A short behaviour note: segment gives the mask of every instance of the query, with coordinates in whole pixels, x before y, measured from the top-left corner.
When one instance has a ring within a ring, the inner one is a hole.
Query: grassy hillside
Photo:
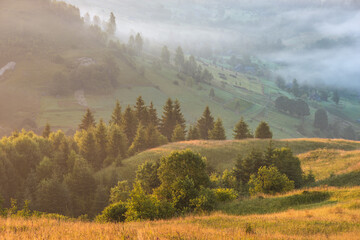
[[[269,144],[269,140],[256,140],[252,139],[250,140],[205,141],[192,141],[173,143],[163,146],[145,151],[123,161],[123,166],[116,169],[120,177],[126,179],[134,179],[137,166],[147,161],[155,161],[175,150],[190,149],[198,153],[207,158],[207,162],[210,167],[221,172],[227,169],[231,169],[235,165],[237,157],[247,155],[250,150],[255,149],[265,150]],[[354,165],[359,164],[360,160],[356,157],[360,148],[360,142],[344,140],[324,139],[287,139],[283,140],[273,140],[274,147],[289,147],[293,150],[294,154],[299,155],[303,168],[305,172],[312,170],[318,180],[330,175],[332,172],[336,174],[354,170]],[[318,152],[329,155],[340,152],[344,157],[335,154],[331,159],[313,154]],[[107,175],[114,169],[111,167],[100,171],[100,175]],[[313,158],[306,157],[313,156]]]
[[[9,239],[33,239],[33,237],[51,239],[85,239],[89,240],[96,239],[357,239],[360,233],[360,205],[359,201],[360,193],[360,188],[346,188],[340,189],[333,188],[329,189],[316,189],[317,192],[328,196],[325,200],[300,206],[294,201],[288,201],[286,208],[265,215],[250,211],[244,216],[231,216],[220,212],[206,216],[191,216],[168,220],[125,223],[121,224],[101,224],[71,220],[57,220],[32,218],[28,219],[14,218],[0,219],[0,238]],[[261,200],[253,199],[240,205],[244,208],[256,202],[260,208],[266,203],[282,198],[287,199],[295,198],[305,194],[294,192],[284,196],[266,197]]]
[[[276,138],[327,137],[326,133],[318,132],[313,128],[314,113],[317,108],[326,107],[329,111],[329,123],[343,122],[352,124],[356,131],[360,132],[360,125],[356,123],[360,110],[357,100],[342,99],[340,106],[330,102],[324,103],[309,102],[311,115],[303,120],[280,112],[275,108],[273,101],[280,95],[290,94],[278,88],[270,78],[236,72],[212,64],[204,59],[199,60],[198,64],[210,71],[214,77],[210,84],[196,82],[191,77],[179,78],[175,67],[161,63],[160,67],[153,63],[159,62],[160,52],[156,49],[145,51],[139,58],[128,55],[125,44],[111,46],[107,45],[106,37],[99,29],[86,25],[80,17],[78,9],[59,3],[50,4],[47,0],[30,3],[24,0],[16,1],[1,1],[0,16],[0,68],[11,61],[16,62],[16,68],[0,78],[0,89],[7,93],[6,99],[11,99],[18,107],[9,107],[5,101],[0,101],[0,134],[8,133],[11,129],[25,127],[40,130],[48,121],[55,129],[72,130],[76,129],[85,108],[89,107],[94,111],[97,118],[108,120],[116,99],[120,100],[123,107],[134,103],[137,96],[142,95],[147,104],[152,100],[160,115],[165,101],[169,96],[180,100],[187,124],[194,124],[207,104],[215,117],[222,117],[227,136],[231,139],[233,126],[243,116],[253,130],[263,120],[268,121]],[[70,88],[64,83],[53,84],[54,78],[60,73],[68,77],[78,69],[80,59],[85,57],[91,59],[98,65],[104,64],[108,56],[112,56],[119,71],[117,79],[117,87],[102,89],[102,85],[89,80],[76,88]],[[81,91],[86,103],[79,104],[77,91]],[[65,95],[52,93],[57,87],[66,91]],[[209,98],[209,93],[213,87],[216,97]],[[17,40],[9,42],[8,38]],[[27,122],[32,121],[31,127]]]

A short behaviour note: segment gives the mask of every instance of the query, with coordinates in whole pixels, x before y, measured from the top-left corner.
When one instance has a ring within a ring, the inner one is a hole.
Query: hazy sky
[[[239,55],[249,53],[263,59],[282,63],[287,66],[278,71],[287,79],[296,78],[300,81],[312,83],[325,83],[332,85],[355,87],[360,88],[360,6],[359,1],[341,0],[304,0],[300,1],[274,0],[259,1],[253,0],[204,1],[176,0],[155,0],[151,1],[109,0],[100,1],[94,0],[67,0],[80,8],[82,14],[89,12],[91,16],[98,15],[103,19],[107,21],[110,11],[114,12],[117,18],[119,36],[125,41],[131,32],[140,32],[153,43],[167,44],[173,47],[181,45],[191,53],[202,47],[212,48],[216,54],[225,55]]]

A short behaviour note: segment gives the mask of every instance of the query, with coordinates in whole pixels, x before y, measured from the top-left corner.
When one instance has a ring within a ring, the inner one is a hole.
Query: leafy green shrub
[[[233,189],[225,188],[216,188],[218,189],[214,189],[213,191],[217,200],[218,201],[222,202],[231,201],[237,198],[238,196],[237,192]]]
[[[139,183],[138,182],[134,184],[134,188],[130,194],[130,197],[127,203],[127,207],[126,218],[127,221],[148,220],[153,220],[158,218],[158,200],[155,196],[149,195],[146,194]]]
[[[279,193],[283,193],[294,189],[294,181],[289,180],[285,174],[281,174],[277,168],[273,166],[269,167],[264,166],[259,168],[257,175],[253,174],[250,178],[249,185],[249,191],[252,196],[258,193],[272,194]]]
[[[118,202],[110,205],[103,210],[101,214],[96,217],[96,221],[101,222],[123,222],[127,219],[126,218],[125,214],[127,210],[126,205],[126,204],[122,202]]]
[[[198,191],[195,187],[194,181],[187,176],[183,179],[179,179],[175,182],[173,183],[171,187],[172,191],[171,190],[172,200],[173,206],[180,212],[190,212],[192,207],[189,205],[191,205],[191,201],[197,197],[198,195]]]
[[[207,188],[204,188],[200,190],[198,197],[197,197],[194,199],[190,200],[191,204],[191,205],[194,209],[195,212],[209,212],[215,209],[217,201],[215,194],[211,189]]]

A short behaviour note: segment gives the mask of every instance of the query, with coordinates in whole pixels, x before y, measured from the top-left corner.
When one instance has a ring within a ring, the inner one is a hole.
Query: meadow
[[[8,240],[19,239],[76,239],[80,240],[105,239],[212,239],[346,239],[358,239],[360,232],[360,188],[319,188],[306,190],[309,192],[296,191],[285,195],[256,197],[241,203],[241,201],[232,203],[233,205],[240,204],[241,209],[248,211],[241,216],[233,211],[238,209],[233,206],[230,214],[225,214],[225,210],[219,208],[218,212],[211,214],[184,216],[168,220],[121,223],[117,224],[109,223],[104,224],[75,220],[64,220],[44,218],[27,218],[13,217],[0,219],[0,238]],[[312,200],[302,204],[290,199],[295,199],[307,193],[316,197]],[[266,203],[277,201],[281,198],[286,199],[283,203],[283,209],[277,209],[276,205],[267,205]],[[270,211],[259,213],[252,209],[253,204],[257,204],[261,208],[265,206]]]
[[[200,140],[172,143],[145,151],[122,161],[122,166],[115,169],[123,179],[131,180],[135,178],[135,173],[138,166],[146,161],[150,161],[154,162],[176,150],[190,149],[199,153],[207,159],[207,164],[216,171],[222,172],[226,169],[231,169],[235,164],[238,157],[247,155],[250,149],[265,150],[269,144],[269,140],[251,139],[247,140],[206,141]],[[328,177],[332,174],[339,174],[351,172],[356,170],[359,163],[359,156],[360,142],[340,139],[285,139],[281,140],[272,140],[273,147],[287,147],[291,148],[294,154],[299,156],[304,172],[308,173],[311,169],[317,180],[322,180]],[[97,175],[100,176],[108,176],[114,170],[113,166],[101,170]],[[326,157],[333,156],[330,158]]]

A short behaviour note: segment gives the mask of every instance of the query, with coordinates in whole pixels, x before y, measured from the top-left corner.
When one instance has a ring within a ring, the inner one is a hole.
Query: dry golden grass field
[[[352,188],[320,188],[315,190],[328,192],[331,196],[327,201],[307,206],[300,210],[291,209],[281,212],[260,215],[256,214],[241,216],[226,215],[220,212],[202,216],[190,216],[166,220],[157,221],[133,222],[117,224],[108,223],[104,224],[89,222],[83,222],[75,220],[59,220],[43,218],[30,218],[26,219],[14,217],[0,219],[0,239],[10,240],[21,239],[37,239],[41,240],[66,239],[86,240],[137,239],[218,239],[360,239],[360,187]],[[299,191],[284,195],[287,196],[299,194]],[[265,199],[274,197],[265,197]]]

